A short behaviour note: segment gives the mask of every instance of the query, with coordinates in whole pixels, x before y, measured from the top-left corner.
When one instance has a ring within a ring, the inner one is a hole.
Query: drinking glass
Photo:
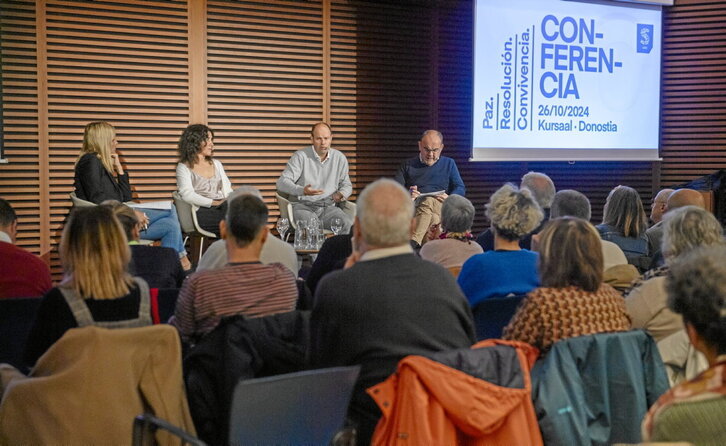
[[[277,222],[277,229],[280,236],[283,241],[286,241],[286,238],[287,232],[289,228],[289,222],[288,218],[279,218]]]
[[[333,235],[338,235],[340,231],[341,231],[343,226],[343,222],[341,218],[337,217],[332,219],[331,224],[331,231],[335,234]]]

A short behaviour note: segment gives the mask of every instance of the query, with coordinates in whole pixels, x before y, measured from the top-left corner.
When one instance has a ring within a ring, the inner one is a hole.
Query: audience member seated
[[[225,240],[228,258],[227,266],[220,269],[198,272],[187,278],[180,292],[172,323],[178,328],[183,341],[194,343],[217,326],[223,317],[238,314],[250,317],[260,317],[295,310],[298,293],[295,275],[281,263],[265,264],[260,263],[260,253],[269,233],[267,229],[268,209],[264,202],[254,195],[242,195],[229,202],[226,219],[220,222],[220,233]]]
[[[546,174],[538,172],[529,172],[521,178],[520,188],[526,188],[530,190],[542,210],[544,217],[541,223],[533,231],[522,238],[519,243],[521,248],[530,250],[534,250],[531,245],[531,236],[540,232],[549,218],[550,209],[555,195],[556,190],[553,182]],[[494,244],[494,235],[491,227],[480,234],[476,239],[477,243],[481,245],[484,251],[490,251],[495,249]]]
[[[260,260],[263,264],[280,263],[287,267],[293,274],[297,275],[298,269],[297,255],[292,245],[283,241],[276,237],[272,236],[268,236],[262,248],[260,255]],[[208,247],[201,259],[197,267],[196,271],[212,270],[221,268],[227,265],[227,250],[225,240],[217,240]],[[262,196],[257,188],[250,186],[241,186],[233,191],[228,198],[228,202],[242,195],[252,195],[262,200]]]
[[[36,319],[28,337],[24,358],[27,365],[32,366],[42,354],[71,328],[93,325],[108,328],[128,328],[152,325],[148,284],[142,279],[133,277],[127,272],[131,256],[122,226],[109,208],[104,206],[76,208],[71,214],[65,226],[59,248],[60,258],[64,273],[63,281],[44,296],[36,315]]]
[[[664,442],[680,441],[695,444],[721,445],[726,444],[726,424],[723,417],[726,412],[726,280],[726,248],[720,246],[697,249],[672,262],[670,275],[667,281],[668,305],[672,311],[681,315],[689,338],[694,347],[706,356],[710,368],[692,380],[676,386],[662,396],[650,409],[643,422],[643,441]]]
[[[110,208],[118,219],[124,229],[131,251],[131,261],[129,267],[130,273],[145,280],[150,288],[180,288],[186,276],[176,253],[173,249],[164,247],[139,244],[141,224],[133,210],[124,204],[114,200],[107,200],[100,204]]]
[[[633,280],[639,278],[639,272],[633,265],[629,265],[623,252],[615,243],[605,240],[601,240],[603,254],[604,282],[621,291],[629,287]],[[551,208],[550,219],[568,216],[590,221],[591,215],[591,209],[590,202],[586,196],[576,190],[561,190],[556,193]],[[538,243],[538,235],[533,235],[533,248]]]
[[[124,170],[117,149],[116,129],[107,122],[91,122],[85,128],[82,150],[75,166],[74,188],[77,198],[98,204],[107,200],[115,200],[121,202],[131,201],[132,195],[128,172]],[[152,240],[161,240],[162,246],[176,249],[185,271],[192,267],[187,257],[176,209],[173,204],[169,210],[151,209],[136,210],[137,215],[145,229],[140,234],[141,238]]]
[[[666,188],[659,191],[653,198],[651,204],[651,213],[649,218],[651,226],[658,224],[662,219],[663,216],[667,209],[667,202],[670,195],[675,189]],[[656,245],[656,249],[659,249],[660,245]]]
[[[543,218],[543,214],[531,191],[526,188],[519,189],[511,184],[506,184],[494,193],[486,207],[486,215],[491,220],[494,236],[494,250],[475,255],[465,262],[458,277],[458,283],[473,308],[483,300],[493,297],[504,297],[510,294],[520,295],[525,294],[537,287],[540,283],[537,271],[537,253],[520,247],[519,241],[539,226]]]
[[[701,193],[691,189],[681,189],[674,191],[666,197],[665,214],[678,208],[686,206],[696,206],[705,210],[705,203]],[[661,216],[661,220],[645,231],[648,239],[649,247],[653,260],[651,267],[655,268],[663,265],[665,261],[661,248],[661,244],[663,236],[663,216]]]
[[[17,232],[17,216],[9,202],[0,197],[0,260],[0,298],[25,297],[34,297],[44,295],[52,286],[49,266],[38,257],[14,245]]]
[[[441,266],[422,260],[413,253],[409,242],[412,232],[414,212],[409,192],[393,180],[380,179],[367,186],[358,198],[353,237],[357,244],[347,262],[345,270],[331,272],[322,279],[316,290],[316,301],[311,320],[311,366],[318,368],[360,364],[362,368],[348,412],[349,417],[358,429],[357,444],[368,444],[381,412],[364,390],[383,381],[395,371],[399,361],[407,355],[418,355],[471,346],[476,338],[471,311],[453,276]]]
[[[441,211],[441,228],[443,232],[435,239],[423,245],[419,253],[422,258],[439,264],[447,268],[461,267],[465,261],[475,254],[482,254],[482,249],[478,244],[472,241],[471,229],[475,213],[475,208],[469,200],[459,195],[450,195],[443,203]]]
[[[617,186],[608,195],[604,209],[603,223],[595,226],[603,240],[614,242],[622,249],[629,263],[634,265],[642,272],[649,268],[651,259],[648,247],[648,240],[645,234],[647,223],[641,199],[638,193],[635,189],[625,186]]]
[[[219,222],[225,218],[227,203],[227,198],[232,191],[231,183],[227,176],[221,163],[212,157],[214,150],[214,132],[204,124],[191,124],[183,131],[178,144],[179,161],[176,168],[176,180],[178,192],[183,200],[198,207],[197,211],[197,220],[200,227],[204,230],[219,236]]]
[[[644,329],[658,342],[684,328],[681,317],[670,310],[667,305],[666,278],[669,271],[669,265],[680,257],[701,246],[720,245],[724,243],[721,225],[711,213],[695,206],[686,206],[668,212],[661,223],[664,230],[662,247],[666,260],[665,266],[649,271],[636,283],[626,296],[625,303],[634,328]]]
[[[566,217],[552,220],[541,233],[539,267],[543,286],[531,292],[518,309],[509,325],[504,330],[503,339],[522,341],[538,347],[543,356],[557,341],[567,338],[598,333],[624,331],[630,330],[630,322],[621,295],[609,285],[602,283],[603,273],[603,258],[598,231],[588,222],[579,218]]]
[[[348,256],[352,254],[352,232],[348,234],[342,234],[328,238],[324,242],[305,280],[306,283],[312,293],[314,294],[318,284],[323,277],[334,270],[342,269]]]

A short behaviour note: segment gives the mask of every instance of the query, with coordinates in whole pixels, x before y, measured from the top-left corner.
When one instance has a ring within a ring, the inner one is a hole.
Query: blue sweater
[[[493,297],[504,297],[511,293],[517,295],[525,294],[539,286],[540,282],[537,269],[538,253],[523,249],[518,251],[490,251],[470,257],[464,264],[458,278],[458,283],[473,308],[483,300]]]
[[[433,166],[429,166],[421,162],[419,157],[412,158],[405,161],[401,164],[395,176],[395,180],[407,188],[415,185],[421,193],[435,192],[441,190],[445,190],[447,194],[465,195],[465,187],[454,160],[450,158],[442,156]]]

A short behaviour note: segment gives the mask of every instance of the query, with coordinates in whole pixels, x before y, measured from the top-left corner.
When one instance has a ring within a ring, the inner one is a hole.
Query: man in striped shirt
[[[280,263],[264,264],[260,263],[260,253],[268,235],[267,225],[268,209],[261,199],[253,195],[244,195],[233,199],[229,204],[226,219],[220,222],[220,232],[227,245],[228,263],[224,268],[199,272],[189,277],[182,287],[171,322],[179,331],[183,341],[194,342],[215,328],[224,316],[240,314],[250,317],[260,317],[294,310],[298,294],[295,277],[291,271]]]

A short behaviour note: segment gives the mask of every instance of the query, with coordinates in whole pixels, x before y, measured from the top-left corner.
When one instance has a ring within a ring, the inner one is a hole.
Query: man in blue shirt
[[[425,236],[430,226],[440,224],[442,203],[450,194],[465,195],[465,188],[454,159],[440,156],[444,147],[442,134],[436,130],[426,130],[418,143],[419,155],[403,162],[395,175],[395,180],[410,190],[411,197],[415,202],[415,224],[412,239],[419,244],[425,243]]]

